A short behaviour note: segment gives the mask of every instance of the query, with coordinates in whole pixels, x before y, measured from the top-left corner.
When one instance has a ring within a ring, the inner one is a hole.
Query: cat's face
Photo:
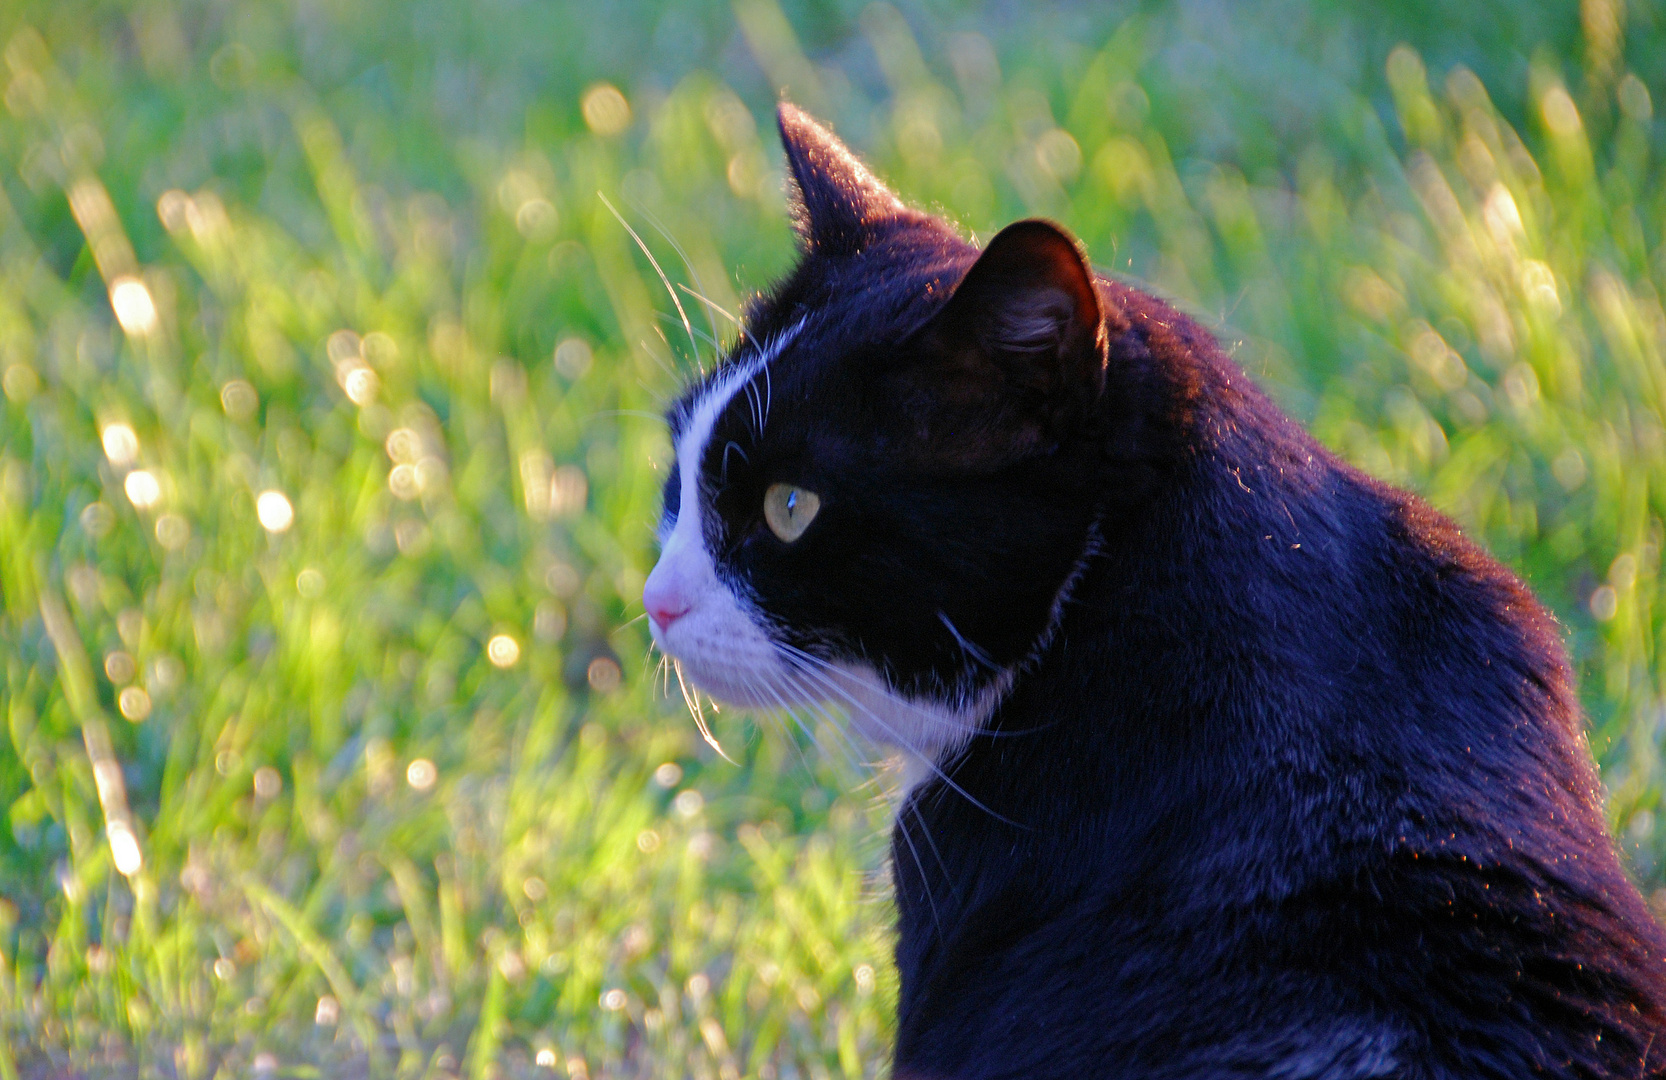
[[[1052,629],[1061,595],[1090,541],[1097,504],[1089,481],[1095,408],[1103,386],[1103,328],[1092,278],[1072,240],[1039,221],[1012,225],[980,253],[932,218],[906,209],[825,131],[784,105],[781,126],[793,172],[803,259],[789,279],[749,311],[745,335],[721,364],[686,392],[669,414],[676,462],[666,482],[661,555],[643,593],[655,641],[692,684],[723,703],[764,707],[833,704],[868,738],[936,758],[981,723],[1017,669]]]

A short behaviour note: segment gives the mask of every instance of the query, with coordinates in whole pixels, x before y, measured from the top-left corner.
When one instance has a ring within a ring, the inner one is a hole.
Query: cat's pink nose
[[[651,574],[645,586],[643,598],[648,615],[661,631],[667,630],[673,622],[687,613],[690,606],[679,590],[663,576]]]

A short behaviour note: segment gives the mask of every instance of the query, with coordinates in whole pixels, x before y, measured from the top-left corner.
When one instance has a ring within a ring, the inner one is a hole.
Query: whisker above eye
[[[684,264],[685,268],[699,290],[703,292],[705,288],[697,268],[683,247],[671,232],[652,211],[638,201],[627,196],[627,200],[632,209],[645,218],[672,247]],[[715,357],[720,350],[717,341],[718,332],[714,321],[711,317],[711,308],[717,307],[699,293],[680,282],[676,284],[692,296],[705,302],[708,306],[706,315]],[[733,316],[729,316],[731,322],[739,323]],[[719,312],[728,315],[721,308],[717,308]]]
[[[690,296],[706,305],[709,310],[721,315],[737,327],[741,326],[740,320],[728,310],[700,293],[679,282],[677,286]]]
[[[733,440],[729,440],[724,447],[720,478],[722,482],[727,483],[728,475],[728,460],[731,450],[739,454],[745,463],[750,464],[750,460],[744,449]]]
[[[639,338],[638,343],[646,353],[655,361],[656,365],[674,379],[679,377],[673,365],[666,358],[661,356],[649,343],[646,338]]]
[[[721,349],[721,345],[715,337],[698,329],[693,329],[693,334],[701,340],[705,341],[715,352]],[[663,322],[677,323],[679,321],[676,316],[670,313],[656,310],[655,315]]]
[[[630,235],[649,262],[673,301],[689,338],[694,355],[694,361],[697,368],[703,370],[703,362],[694,332],[681,301],[658,262],[638,233],[634,230],[602,192],[598,191],[598,196],[613,216]]]

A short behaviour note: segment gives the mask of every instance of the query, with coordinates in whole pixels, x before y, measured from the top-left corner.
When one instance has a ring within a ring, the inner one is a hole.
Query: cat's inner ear
[[[783,102],[778,108],[778,123],[790,173],[789,204],[794,227],[806,252],[835,256],[855,254],[872,241],[885,225],[907,211],[903,204],[832,134],[790,103]]]
[[[1104,316],[1090,269],[1076,241],[1058,226],[1042,220],[1025,220],[1006,227],[989,242],[941,310],[921,332],[915,362],[906,374],[914,397],[925,396],[939,420],[932,424],[977,433],[985,452],[1004,457],[1058,442],[1091,413],[1104,388]]]

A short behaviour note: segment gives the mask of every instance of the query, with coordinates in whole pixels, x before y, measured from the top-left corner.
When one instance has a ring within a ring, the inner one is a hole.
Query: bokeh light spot
[[[418,791],[425,792],[431,789],[437,781],[437,769],[434,763],[426,758],[417,758],[410,762],[406,771],[406,778],[409,786]]]
[[[150,509],[160,501],[162,492],[159,480],[153,473],[145,470],[136,470],[128,474],[124,482],[124,490],[131,503],[140,510]]]
[[[137,838],[134,834],[130,825],[121,820],[112,820],[107,825],[107,836],[117,870],[125,876],[131,877],[142,869],[143,859]]]
[[[291,502],[281,491],[269,490],[261,493],[257,499],[257,516],[263,528],[272,533],[282,533],[290,528],[294,519],[294,511]]]
[[[487,654],[491,663],[498,668],[507,668],[512,666],[518,661],[520,654],[520,646],[514,637],[502,633],[492,636],[487,645]]]
[[[146,285],[139,279],[129,276],[115,279],[110,286],[110,300],[118,321],[125,332],[133,336],[145,336],[157,329],[158,313],[152,296]]]
[[[139,441],[132,427],[125,423],[109,423],[102,429],[101,438],[104,451],[111,464],[118,467],[125,467],[131,464],[137,459],[139,451]]]
[[[619,134],[630,125],[632,114],[628,101],[618,88],[608,83],[595,83],[585,91],[581,100],[581,108],[586,124],[597,134],[607,136]]]
[[[127,686],[118,697],[118,707],[122,715],[128,720],[135,723],[142,721],[150,715],[152,708],[151,696],[142,688],[137,686]]]
[[[598,657],[589,663],[586,674],[589,686],[598,693],[610,693],[620,685],[622,675],[618,662],[608,657]]]

